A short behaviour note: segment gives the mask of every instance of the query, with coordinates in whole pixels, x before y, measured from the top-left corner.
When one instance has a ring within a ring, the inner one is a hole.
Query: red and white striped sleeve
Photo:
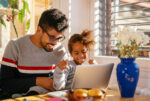
[[[2,64],[5,65],[12,67],[16,67],[17,69],[17,65],[18,53],[17,46],[16,46],[14,41],[12,40],[10,41],[9,42],[5,50],[4,55],[2,59]]]

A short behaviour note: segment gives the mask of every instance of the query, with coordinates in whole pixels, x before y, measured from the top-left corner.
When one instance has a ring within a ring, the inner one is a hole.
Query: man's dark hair
[[[52,28],[51,27],[55,29],[56,31],[61,32],[65,30],[68,26],[68,22],[67,24],[68,19],[66,18],[65,14],[63,14],[60,10],[56,9],[51,9],[47,10],[43,12],[39,21],[38,27],[39,25],[45,32],[48,28]]]

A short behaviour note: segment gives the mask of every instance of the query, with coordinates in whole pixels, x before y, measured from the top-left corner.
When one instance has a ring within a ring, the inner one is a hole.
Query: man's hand
[[[36,80],[36,85],[39,86],[40,86],[48,90],[53,91],[54,91],[53,84],[53,80],[51,78],[47,77],[37,77]]]
[[[68,64],[68,60],[63,60],[58,63],[58,67],[62,70],[66,69]]]

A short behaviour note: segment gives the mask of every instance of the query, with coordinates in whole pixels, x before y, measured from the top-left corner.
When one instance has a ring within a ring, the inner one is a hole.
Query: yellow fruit
[[[88,96],[102,96],[103,94],[101,90],[97,88],[92,88],[92,89],[88,91]]]
[[[75,97],[76,96],[85,97],[89,96],[87,95],[88,91],[89,90],[83,89],[76,89],[74,92]]]

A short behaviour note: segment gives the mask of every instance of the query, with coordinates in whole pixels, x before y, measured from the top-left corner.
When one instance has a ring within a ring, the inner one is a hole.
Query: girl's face
[[[74,60],[77,65],[80,65],[84,63],[87,57],[87,49],[82,43],[78,42],[74,43],[72,46],[72,50],[71,54]]]

